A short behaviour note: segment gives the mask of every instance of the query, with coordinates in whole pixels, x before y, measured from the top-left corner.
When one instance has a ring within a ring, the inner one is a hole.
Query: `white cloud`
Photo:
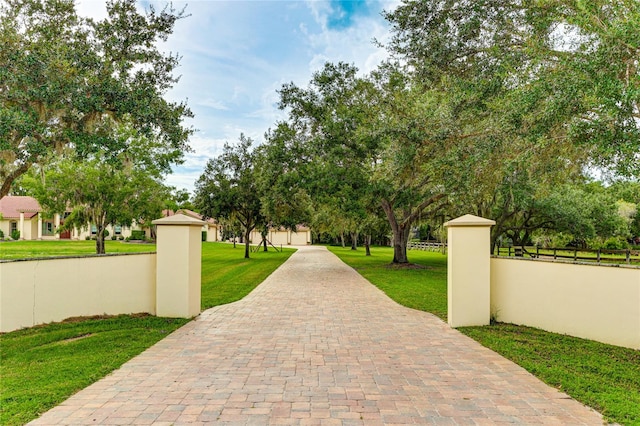
[[[388,56],[386,50],[373,44],[374,39],[383,42],[388,38],[388,28],[379,18],[367,17],[361,17],[354,20],[354,25],[344,30],[340,31],[324,28],[322,32],[308,35],[308,42],[312,51],[316,52],[309,62],[310,71],[314,71],[321,67],[326,61],[336,62],[341,61],[355,64],[362,73],[369,73]]]
[[[95,20],[101,20],[107,17],[106,4],[104,0],[76,0],[76,9],[79,15],[91,18]]]
[[[223,111],[225,110],[229,110],[229,108],[221,101],[210,98],[208,98],[198,102],[198,105],[214,109]]]
[[[191,16],[178,21],[173,34],[160,48],[182,55],[182,60],[176,74],[182,75],[180,81],[167,95],[168,100],[178,102],[186,100],[195,117],[185,123],[199,130],[189,140],[194,152],[186,154],[184,164],[174,168],[174,174],[167,179],[167,183],[192,191],[194,183],[201,174],[208,159],[219,155],[225,142],[236,143],[241,132],[261,144],[265,132],[286,116],[277,107],[278,97],[277,90],[290,81],[305,87],[314,73],[328,61],[353,63],[364,73],[371,71],[386,57],[386,52],[372,44],[372,39],[386,40],[387,26],[379,14],[383,7],[393,9],[400,0],[367,0],[368,13],[361,12],[350,17],[349,26],[343,29],[330,28],[328,19],[334,12],[331,3],[325,0],[282,0],[256,1],[234,0],[190,0],[185,12]],[[99,19],[106,17],[103,0],[80,0],[77,7],[81,14]],[[173,0],[175,10],[181,10],[187,3],[181,0]],[[164,6],[165,0],[152,0],[158,9]]]

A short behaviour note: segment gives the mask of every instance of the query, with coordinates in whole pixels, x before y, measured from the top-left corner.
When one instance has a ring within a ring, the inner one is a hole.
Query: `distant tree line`
[[[288,115],[265,134],[265,142],[246,156],[255,221],[293,228],[298,223],[310,224],[317,234],[368,245],[374,236],[389,235],[394,249],[394,263],[408,263],[406,245],[416,228],[427,225],[442,238],[444,221],[467,212],[495,220],[490,243],[541,244],[623,245],[639,234],[640,178],[640,3],[632,0],[571,1],[567,0],[452,2],[447,0],[405,1],[385,16],[391,26],[390,59],[368,74],[362,74],[353,65],[328,63],[313,75],[306,88],[287,83],[279,90],[280,106]],[[239,149],[228,145],[224,155],[212,161],[198,182],[196,204],[211,215],[237,216],[239,209],[221,209],[220,191],[243,183],[241,179],[230,179],[238,169],[225,159],[229,152],[248,148],[243,136]],[[604,184],[589,177],[594,170],[601,174]]]

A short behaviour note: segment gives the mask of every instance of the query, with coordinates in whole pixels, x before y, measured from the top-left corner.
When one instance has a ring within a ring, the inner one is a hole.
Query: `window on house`
[[[17,222],[13,221],[11,221],[10,224],[10,233],[11,233],[18,230],[18,226]]]
[[[114,229],[114,233],[117,235],[120,235],[122,232],[122,226],[119,225],[115,225]]]
[[[93,235],[97,234],[97,229],[96,225],[91,225],[91,234]]]
[[[42,223],[42,235],[47,236],[55,235],[54,234],[54,225],[52,222],[48,221]]]

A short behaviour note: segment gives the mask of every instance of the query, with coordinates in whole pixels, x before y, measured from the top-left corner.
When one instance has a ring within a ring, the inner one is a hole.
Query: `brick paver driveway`
[[[77,394],[39,419],[33,424],[255,424],[312,424],[316,425],[361,424],[485,424],[508,423],[533,424],[603,424],[600,415],[537,380],[521,368],[464,336],[430,314],[401,307],[322,247],[305,247],[300,250],[243,301],[207,310],[199,317],[125,365],[121,369]]]

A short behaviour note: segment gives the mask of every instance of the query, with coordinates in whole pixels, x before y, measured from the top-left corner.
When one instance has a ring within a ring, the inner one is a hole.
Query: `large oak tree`
[[[192,130],[183,126],[182,120],[192,115],[186,104],[166,101],[163,96],[178,80],[173,74],[179,60],[178,56],[161,52],[157,44],[170,36],[176,21],[185,15],[169,7],[160,10],[150,9],[145,13],[140,13],[134,0],[112,0],[107,2],[107,19],[95,21],[77,16],[73,0],[1,0],[0,8],[0,197],[9,193],[12,183],[33,165],[60,155],[63,147],[74,149],[79,157],[88,157],[93,153],[117,148],[118,140],[110,137],[104,130],[114,122],[127,122],[140,134],[158,143],[151,161],[168,173],[172,163],[179,162],[188,149],[187,140]]]

